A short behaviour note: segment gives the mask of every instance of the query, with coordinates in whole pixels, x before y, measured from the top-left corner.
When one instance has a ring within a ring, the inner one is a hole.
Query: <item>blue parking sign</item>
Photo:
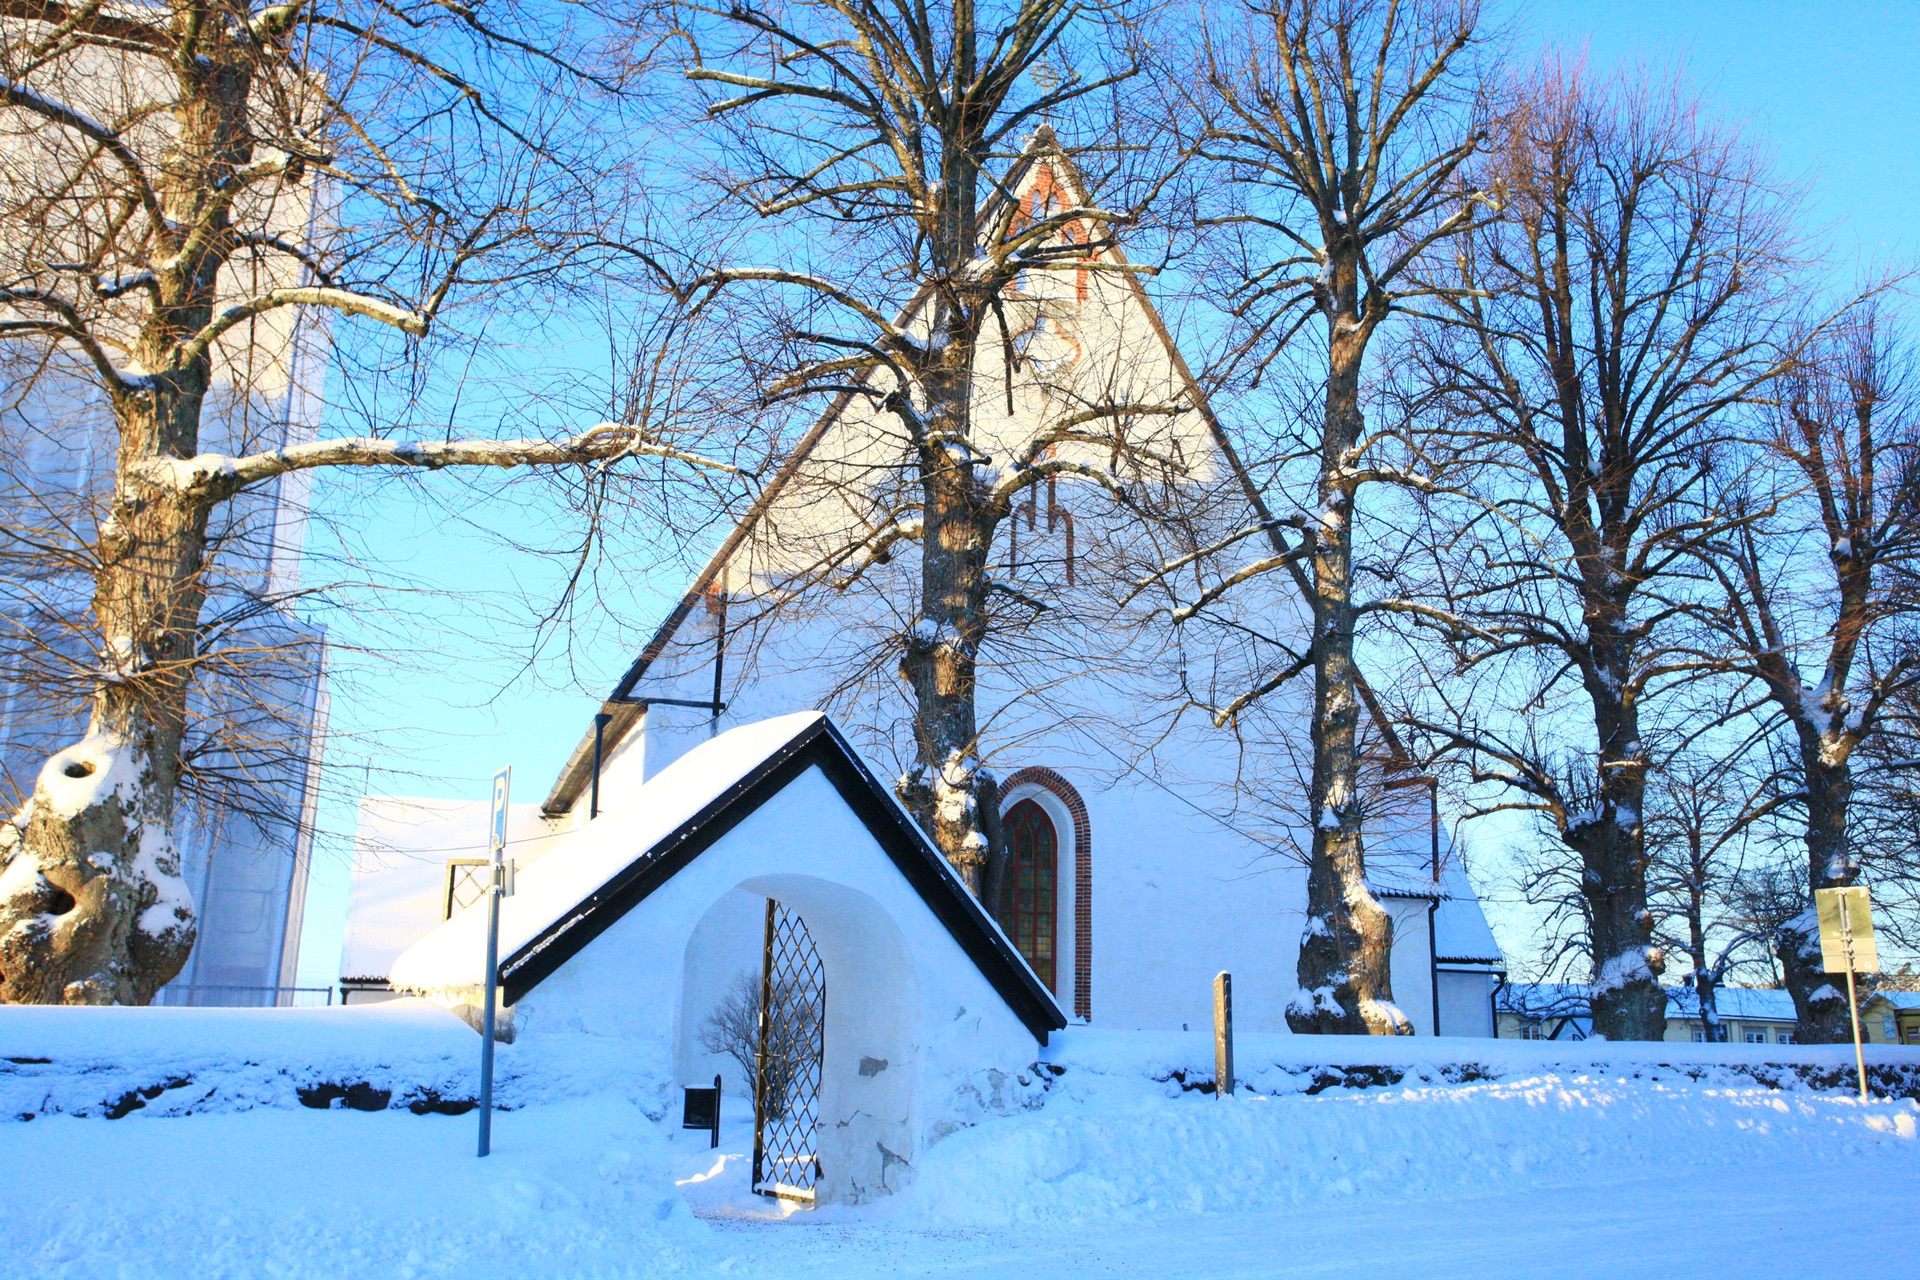
[[[497,859],[507,840],[507,825],[510,789],[511,768],[507,767],[496,773],[493,780],[491,813],[490,818],[490,853]]]

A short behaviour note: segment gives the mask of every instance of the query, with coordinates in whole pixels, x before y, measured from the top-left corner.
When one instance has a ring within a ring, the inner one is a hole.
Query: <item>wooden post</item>
[[[1232,1009],[1231,974],[1223,970],[1216,977],[1213,984],[1213,996],[1216,1084],[1215,1097],[1231,1096],[1234,1092],[1233,1014]]]

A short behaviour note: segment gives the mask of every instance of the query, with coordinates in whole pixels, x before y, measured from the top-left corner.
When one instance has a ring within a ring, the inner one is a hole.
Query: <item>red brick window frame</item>
[[[1002,780],[999,790],[1003,812],[1019,802],[1022,788],[1036,788],[1050,793],[1066,810],[1072,821],[1073,877],[1073,996],[1073,1013],[1078,1018],[1091,1020],[1092,898],[1091,831],[1087,808],[1077,790],[1058,772],[1041,766],[1020,769]]]

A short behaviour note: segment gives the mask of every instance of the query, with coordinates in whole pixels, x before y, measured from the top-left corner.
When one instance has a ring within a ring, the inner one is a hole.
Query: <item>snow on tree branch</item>
[[[148,481],[180,493],[218,501],[253,485],[290,472],[328,467],[388,467],[436,469],[459,466],[521,467],[608,464],[633,456],[669,458],[698,468],[742,476],[750,474],[740,467],[648,440],[642,428],[606,422],[576,436],[554,441],[535,439],[442,441],[404,441],[370,438],[324,440],[243,457],[208,453],[189,459],[152,459],[138,464],[139,474]]]

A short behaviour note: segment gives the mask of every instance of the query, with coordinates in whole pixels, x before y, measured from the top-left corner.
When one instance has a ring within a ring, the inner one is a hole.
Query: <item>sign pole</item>
[[[1820,933],[1823,972],[1830,973],[1845,971],[1849,1011],[1855,1051],[1860,1098],[1864,1102],[1869,1099],[1855,972],[1878,972],[1880,968],[1873,923],[1871,897],[1865,886],[1818,889],[1814,895]]]
[[[1856,1058],[1860,1098],[1863,1103],[1868,1101],[1868,1089],[1866,1077],[1854,973],[1855,958],[1849,898],[1842,896],[1839,901],[1842,935],[1846,947],[1848,1000]]]
[[[498,970],[498,944],[500,901],[505,885],[502,860],[505,841],[511,770],[509,766],[496,774],[493,783],[489,836],[491,866],[486,894],[488,915],[484,980],[484,996],[480,1079],[478,1157],[487,1157],[490,1151]]]

